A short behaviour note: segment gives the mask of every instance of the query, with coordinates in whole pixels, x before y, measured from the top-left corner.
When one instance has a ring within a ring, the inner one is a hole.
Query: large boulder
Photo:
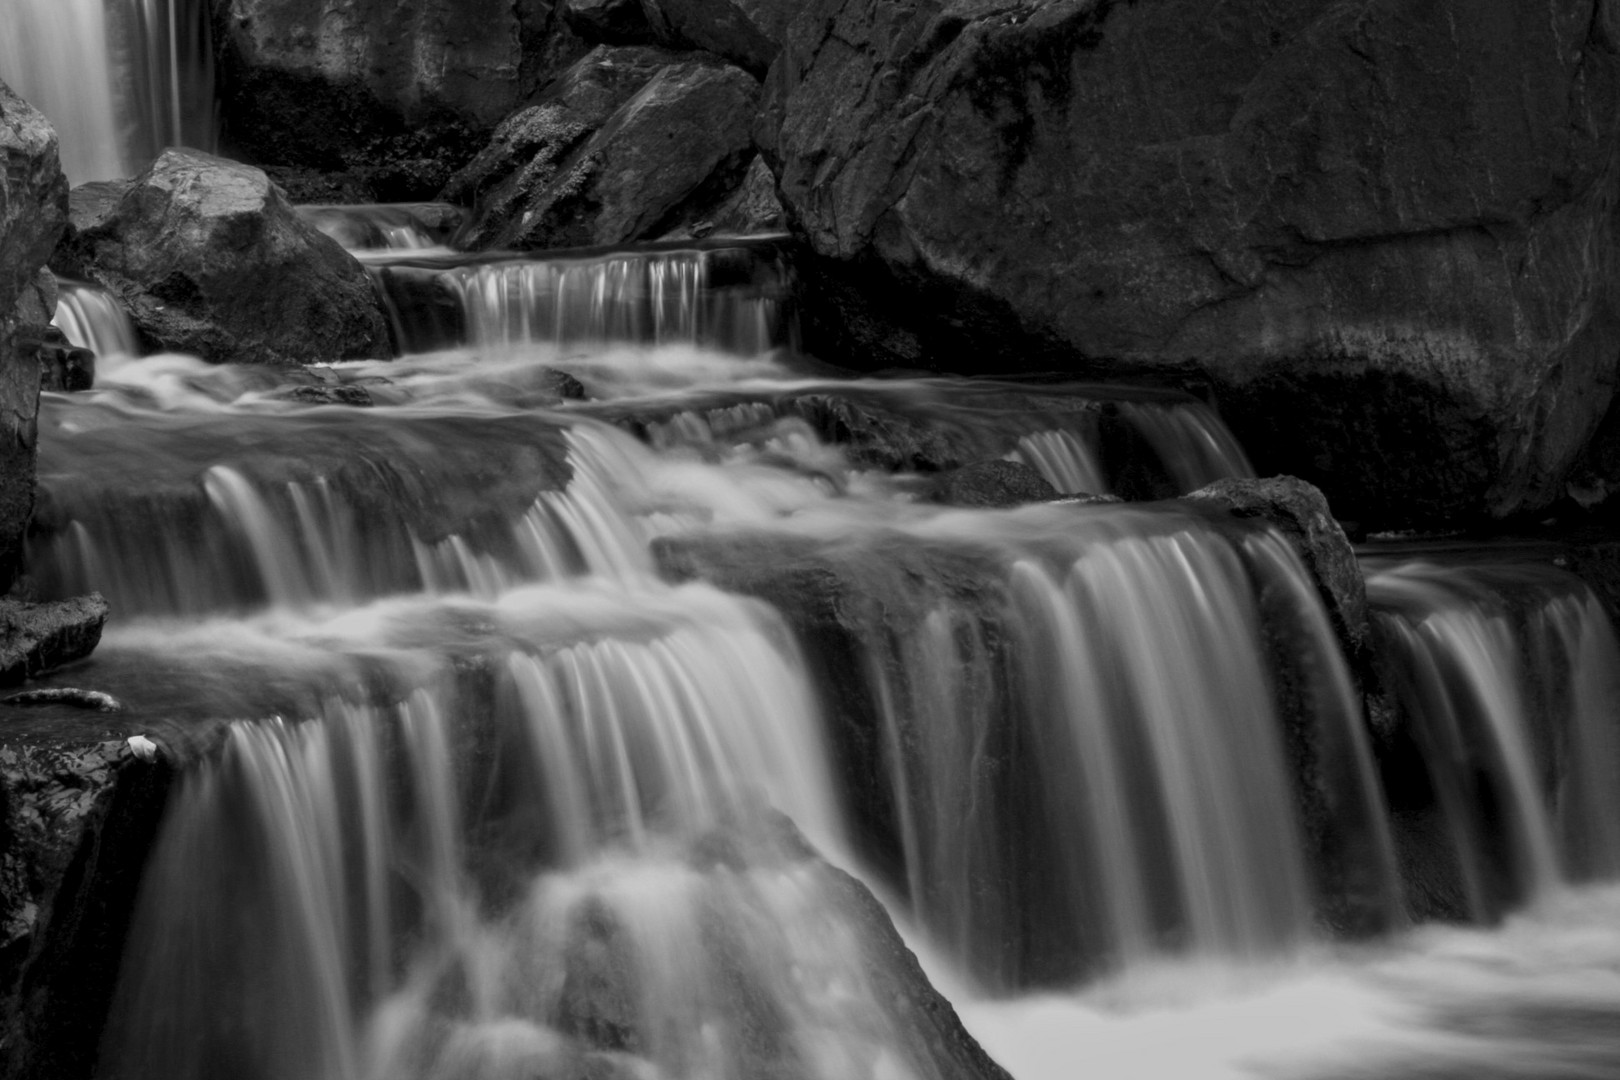
[[[968,0],[830,0],[790,26],[760,130],[797,228],[845,287],[819,343],[869,354],[872,362],[964,367],[1061,367],[1114,378],[1176,373],[1209,381],[1260,471],[1293,471],[1323,487],[1342,516],[1385,525],[1515,513],[1548,504],[1609,400],[1620,342],[1614,250],[1615,159],[1620,98],[1620,14],[1595,0],[1495,5],[1387,0],[1349,6],[1328,0],[1128,3],[1063,0],[986,5]]]
[[[698,49],[715,53],[753,72],[763,75],[779,52],[789,24],[803,6],[795,0],[641,0],[648,22],[657,37],[672,46]]]
[[[467,247],[536,248],[611,245],[655,237],[706,215],[741,186],[753,155],[750,130],[760,85],[747,72],[705,57],[668,58],[628,94],[624,92],[657,50],[599,50],[561,80],[555,95],[510,119],[497,133],[495,141],[447,190],[446,197],[467,196],[498,176],[503,177],[477,207],[458,241]]]
[[[23,535],[33,508],[37,419],[40,378],[37,351],[45,330],[40,316],[45,305],[45,280],[39,274],[63,231],[67,215],[67,182],[60,167],[57,137],[44,117],[0,82],[0,589],[9,584],[18,569]]]
[[[147,344],[155,348],[196,354],[214,362],[295,363],[388,356],[387,324],[367,273],[341,246],[303,220],[261,170],[190,150],[171,149],[134,181],[84,185],[73,191],[70,227],[51,264],[62,273],[96,282],[118,295]]]
[[[429,197],[467,159],[498,121],[587,49],[570,31],[552,0],[215,0],[220,114],[226,146],[250,160],[287,169],[278,173],[312,201],[402,201]]]

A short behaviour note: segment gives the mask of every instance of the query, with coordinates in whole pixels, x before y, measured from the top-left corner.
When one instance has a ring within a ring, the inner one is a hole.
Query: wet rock
[[[618,94],[585,95],[589,83],[521,115],[506,139],[511,146],[536,146],[528,160],[480,204],[459,243],[474,247],[570,247],[619,244],[656,236],[713,207],[741,184],[752,151],[748,126],[758,98],[758,84],[746,72],[708,59],[696,58],[663,65],[596,126],[592,114]]]
[[[1369,633],[1365,581],[1354,551],[1322,492],[1310,484],[1289,475],[1260,479],[1221,479],[1190,495],[1188,499],[1219,503],[1239,518],[1260,518],[1276,528],[1289,540],[1310,573],[1337,632],[1352,657],[1362,657],[1367,650]]]
[[[104,692],[68,687],[24,691],[0,698],[0,704],[21,707],[32,707],[52,705],[62,705],[101,712],[120,712],[123,706],[117,699]]]
[[[67,184],[59,163],[57,137],[44,117],[0,82],[0,587],[7,586],[18,571],[23,534],[33,508],[39,377],[35,353],[44,330],[39,310],[48,307],[40,272],[65,227],[67,212]]]
[[[41,389],[68,392],[87,390],[93,386],[96,367],[96,354],[90,350],[73,346],[58,327],[48,326],[42,336],[41,344],[36,351],[41,373]]]
[[[703,958],[689,970],[707,976],[690,991],[703,1006],[725,1017],[733,1035],[710,1044],[739,1076],[784,1077],[812,1075],[796,1026],[825,1006],[815,985],[793,978],[785,996],[780,966],[806,941],[779,940],[778,933],[802,933],[808,926],[781,927],[777,897],[791,891],[800,910],[816,910],[816,924],[841,940],[834,952],[817,957],[826,966],[855,962],[848,991],[865,999],[867,1039],[875,1037],[914,1074],[949,1080],[1004,1080],[1006,1075],[967,1033],[949,1002],[934,989],[882,906],[860,882],[824,862],[787,819],[769,813],[755,826],[727,826],[695,840],[684,857],[696,877],[673,902],[668,919],[690,918],[692,938],[680,962],[689,964],[694,953]],[[563,988],[557,1008],[556,1026],[585,1044],[590,1055],[655,1056],[673,1041],[669,1032],[647,1030],[640,1011],[646,989],[633,935],[608,897],[587,897],[572,912]]]
[[[108,606],[98,593],[84,597],[36,604],[10,599],[0,599],[0,685],[13,685],[89,655],[100,641],[101,632],[108,614]]]
[[[35,1077],[88,1077],[93,1074],[99,1033],[106,1023],[144,864],[154,842],[171,786],[179,770],[201,753],[205,741],[166,731],[158,735],[165,752],[146,761],[130,747],[125,729],[95,713],[97,719],[53,720],[49,734],[19,735],[9,716],[0,715],[6,734],[0,749],[0,1034],[0,1077],[12,1080]]]
[[[148,345],[220,362],[287,364],[387,356],[389,351],[386,322],[366,272],[342,247],[304,221],[262,171],[188,149],[167,150],[149,170],[130,182],[85,185],[74,193],[71,224],[52,264],[62,272],[96,282],[118,295]]]
[[[1353,10],[1337,3],[1057,3],[990,6],[941,0],[838,0],[790,26],[758,135],[773,160],[787,211],[810,246],[850,283],[845,307],[815,324],[861,362],[967,370],[1053,368],[1117,377],[1205,378],[1260,471],[1292,471],[1324,488],[1341,515],[1379,527],[1503,515],[1547,505],[1608,403],[1620,349],[1616,262],[1613,235],[1620,64],[1612,23],[1585,0],[1507,9],[1486,20],[1455,0],[1425,5],[1388,0]]]
[[[375,404],[370,393],[364,386],[348,384],[313,384],[297,386],[277,395],[281,399],[310,404],[341,405],[355,407],[370,407]]]
[[[557,5],[543,0],[405,0],[222,0],[216,6],[219,111],[226,145],[238,156],[270,166],[300,201],[394,202],[430,198],[487,137],[494,125],[588,48],[568,28]]]
[[[948,473],[939,478],[932,493],[934,501],[956,506],[988,508],[1003,508],[1055,499],[1059,494],[1047,480],[1029,466],[1018,462],[997,459],[973,463]]]

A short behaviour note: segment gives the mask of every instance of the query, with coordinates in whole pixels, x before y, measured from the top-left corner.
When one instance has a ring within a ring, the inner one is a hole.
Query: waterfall
[[[203,0],[12,0],[6,34],[0,40],[0,79],[46,114],[59,134],[64,170],[73,184],[132,176],[169,145],[214,149],[212,58],[207,5]]]
[[[1620,737],[1612,728],[1620,697],[1620,651],[1608,619],[1592,593],[1575,578],[1550,567],[1477,565],[1452,568],[1418,560],[1380,566],[1367,582],[1382,646],[1385,677],[1433,791],[1448,857],[1473,918],[1491,918],[1509,904],[1544,895],[1569,881],[1612,876],[1620,869],[1620,785]]]
[[[109,292],[96,286],[68,280],[60,280],[58,301],[53,320],[72,344],[92,350],[101,361],[124,357],[137,357],[141,351],[137,334],[127,314]]]

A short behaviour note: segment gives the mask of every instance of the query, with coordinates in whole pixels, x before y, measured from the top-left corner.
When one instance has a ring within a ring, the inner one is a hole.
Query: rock
[[[214,362],[286,364],[390,356],[386,323],[366,270],[337,244],[303,220],[261,170],[189,150],[168,150],[140,178],[113,184],[89,184],[74,191],[70,229],[52,262],[61,272],[93,281],[118,295],[144,339],[155,348],[195,354]]]
[[[762,77],[781,49],[787,26],[801,8],[794,0],[643,0],[645,19],[658,39],[672,47],[704,50],[720,56]]]
[[[585,55],[554,81],[535,103],[502,120],[488,144],[447,183],[440,197],[452,203],[479,204],[482,221],[467,222],[458,240],[463,246],[486,247],[493,229],[521,212],[525,201],[555,176],[560,161],[641,89],[661,69],[677,60],[675,54],[652,48],[615,48],[602,46]]]
[[[307,404],[348,406],[353,407],[373,407],[374,401],[369,391],[363,386],[348,384],[311,384],[297,386],[276,395],[280,399]]]
[[[742,70],[700,58],[663,65],[591,133],[591,108],[575,106],[570,94],[525,113],[506,137],[511,147],[536,146],[532,157],[479,206],[459,242],[466,246],[527,248],[614,245],[657,236],[723,201],[742,180],[751,152],[749,126],[758,96],[758,83]],[[611,93],[589,101],[613,100]]]
[[[67,219],[67,182],[60,168],[56,135],[44,117],[0,82],[0,588],[8,586],[18,571],[24,532],[33,508],[39,383],[39,367],[34,355],[45,328],[38,315],[47,307],[46,286],[40,272],[62,234]]]
[[[738,1076],[783,1077],[815,1075],[802,1059],[804,1037],[819,1025],[853,1040],[872,1040],[907,1074],[950,1080],[1005,1080],[1006,1075],[965,1030],[950,1003],[934,989],[879,902],[861,882],[825,863],[788,820],[766,811],[757,823],[724,827],[694,840],[683,854],[689,876],[659,915],[658,934],[682,933],[688,940],[678,959],[669,955],[660,973],[679,977],[694,1017],[724,1016],[705,1048],[730,1064],[727,1072]],[[555,1025],[592,1052],[650,1058],[656,1063],[683,1045],[684,1034],[648,1029],[641,1006],[673,986],[647,986],[636,931],[646,934],[645,910],[624,905],[609,876],[601,893],[583,895],[566,914],[568,939]],[[798,971],[797,949],[815,949],[815,967],[842,985],[834,1006],[814,980],[784,976],[786,966]],[[861,1011],[860,1028],[846,1027],[851,1008]],[[803,938],[806,931],[825,934],[825,940]]]
[[[1289,475],[1262,479],[1221,479],[1187,496],[1191,500],[1219,503],[1239,518],[1260,518],[1279,530],[1295,549],[1314,581],[1336,631],[1352,659],[1365,655],[1369,633],[1365,581],[1357,558],[1343,529],[1333,516],[1323,492],[1308,483]]]
[[[647,17],[642,0],[563,0],[561,7],[565,22],[572,31],[589,42],[614,45],[653,44],[656,38]]]
[[[841,307],[811,320],[809,348],[839,348],[876,365],[1068,369],[1076,374],[1205,378],[1261,471],[1292,471],[1321,486],[1342,515],[1380,527],[1507,515],[1547,505],[1609,402],[1620,342],[1613,233],[1620,56],[1614,29],[1589,0],[1506,8],[1484,19],[1462,2],[1295,3],[1125,3],[1076,0],[990,6],[959,0],[835,0],[790,25],[758,132],[797,230],[849,285]]]
[[[934,501],[956,506],[987,508],[1003,508],[1055,499],[1060,495],[1051,484],[1030,466],[1014,461],[995,459],[970,464],[945,474],[938,480],[932,493]]]
[[[61,705],[104,712],[117,712],[122,710],[122,704],[115,698],[104,692],[67,687],[26,691],[12,694],[0,699],[0,704],[21,707],[33,707],[51,705]],[[142,750],[137,750],[138,756],[151,760],[144,750],[145,744],[141,744]],[[136,745],[132,738],[131,745]]]
[[[201,752],[203,742],[169,730],[157,733],[165,752],[149,762],[136,753],[113,718],[98,715],[52,719],[46,732],[21,736],[8,716],[8,736],[0,751],[0,1034],[0,1078],[93,1076],[99,1035],[106,1022],[142,873],[178,770]]]
[[[41,373],[41,389],[55,391],[80,391],[90,389],[94,384],[96,356],[92,350],[73,346],[58,327],[47,326],[36,353]]]
[[[541,0],[218,0],[216,7],[219,107],[225,145],[251,161],[278,166],[277,179],[307,201],[395,202],[429,198],[487,137],[495,124],[587,49],[568,29],[556,4]]]
[[[737,189],[716,208],[696,221],[666,234],[662,239],[674,240],[709,237],[741,236],[780,232],[786,227],[783,211],[776,194],[775,178],[763,158],[756,155]]]
[[[0,598],[0,685],[14,685],[56,667],[87,657],[98,644],[109,607],[98,593],[86,597],[36,604]]]

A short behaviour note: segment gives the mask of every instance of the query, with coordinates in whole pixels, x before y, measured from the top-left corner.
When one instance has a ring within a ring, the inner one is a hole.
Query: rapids
[[[285,373],[138,354],[108,299],[87,286],[65,289],[58,320],[71,338],[104,350],[94,391],[45,396],[30,586],[45,596],[102,590],[116,614],[92,660],[51,680],[112,692],[162,742],[214,739],[217,749],[183,779],[151,863],[101,1054],[101,1076],[495,1080],[558,1076],[903,1078],[965,1075],[908,1000],[916,985],[837,866],[872,888],[972,1032],[1016,1077],[1594,1077],[1620,1070],[1617,893],[1620,757],[1613,732],[1620,660],[1606,614],[1579,580],[1549,565],[1409,552],[1367,555],[1382,693],[1370,715],[1302,562],[1278,532],[1167,498],[1250,467],[1211,409],[1193,398],[1136,389],[911,376],[860,380],[795,355],[791,266],[776,240],[537,258],[458,256],[431,246],[434,211],[322,209],[323,228],[357,245],[393,309],[400,356]],[[1023,462],[1059,491],[1151,501],[1065,500],[995,511],[932,502],[937,473],[995,457]]]

